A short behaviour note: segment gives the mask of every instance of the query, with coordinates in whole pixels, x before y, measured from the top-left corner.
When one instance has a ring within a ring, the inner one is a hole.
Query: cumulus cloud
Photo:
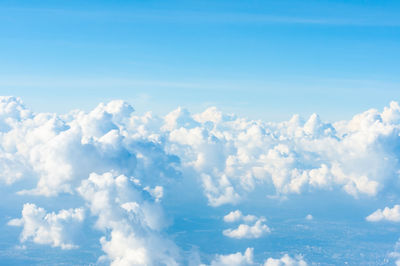
[[[383,209],[379,209],[374,212],[368,216],[366,218],[367,221],[372,222],[387,221],[396,222],[400,222],[400,205],[394,205],[394,207],[392,208],[386,207],[382,210]]]
[[[247,222],[251,222],[256,220],[257,218],[256,216],[252,215],[248,215],[244,216],[240,210],[234,210],[236,211],[231,211],[229,214],[225,215],[223,219],[224,219],[225,222],[234,222],[238,221],[243,220]]]
[[[101,261],[108,261],[113,265],[152,265],[156,264],[171,265],[178,265],[179,251],[173,242],[161,236],[160,231],[165,225],[162,210],[158,204],[144,199],[143,193],[147,192],[126,176],[108,172],[101,175],[94,173],[91,174],[88,179],[82,181],[81,185],[78,189],[79,194],[84,198],[91,213],[97,217],[96,228],[107,233],[99,240],[106,255],[101,258]]]
[[[225,222],[232,222],[239,221],[242,217],[243,216],[240,210],[235,210],[237,211],[233,211],[228,214],[223,217],[225,218],[223,218]]]
[[[215,109],[211,108],[200,114],[191,115],[187,112],[180,114],[181,120],[185,117],[185,121],[193,121],[189,123],[169,123],[167,135],[169,140],[166,148],[179,156],[184,166],[193,167],[202,177],[204,192],[212,206],[216,206],[228,203],[237,203],[243,195],[260,185],[272,183],[277,194],[301,193],[307,190],[340,188],[355,197],[363,194],[371,196],[376,195],[383,187],[389,178],[395,176],[398,168],[396,147],[399,136],[398,114],[400,109],[397,103],[393,103],[381,113],[373,109],[355,116],[352,120],[331,124],[322,122],[318,115],[313,115],[304,123],[297,115],[288,121],[280,123],[265,123],[258,121],[251,121],[231,116],[225,116]],[[174,113],[174,118],[179,114]]]
[[[81,208],[76,209],[62,210],[57,213],[52,212],[48,214],[43,208],[37,207],[35,204],[27,203],[23,205],[22,216],[20,219],[13,219],[8,222],[8,225],[13,226],[22,226],[23,230],[20,237],[21,243],[30,240],[38,244],[45,244],[64,249],[68,249],[77,248],[78,246],[74,245],[69,237],[74,227],[83,221],[84,217],[84,210]]]
[[[303,259],[301,256],[299,256],[295,258],[290,257],[288,254],[286,254],[281,258],[279,259],[269,258],[265,261],[264,266],[306,266],[307,264]]]
[[[210,266],[247,266],[253,265],[276,266],[306,266],[308,265],[302,256],[297,256],[293,258],[287,254],[283,255],[282,257],[278,259],[270,258],[266,259],[264,263],[258,263],[254,261],[254,248],[247,248],[244,253],[239,252],[226,255],[216,255],[215,259],[211,262]]]
[[[224,221],[229,223],[233,222],[242,221],[246,222],[244,224],[240,224],[236,229],[227,229],[223,231],[223,235],[227,236],[227,237],[240,239],[245,238],[259,238],[266,234],[270,233],[270,228],[264,224],[267,220],[263,217],[258,218],[253,215],[247,215],[245,216],[238,210],[231,212],[224,217]],[[254,222],[251,226],[251,222]]]
[[[155,186],[153,189],[148,186],[147,186],[143,189],[149,192],[151,196],[153,196],[155,198],[156,202],[159,202],[163,196],[164,192],[164,190],[162,186]]]
[[[11,112],[15,118],[2,120],[8,125],[0,136],[2,143],[0,160],[3,178],[8,183],[12,183],[24,176],[38,178],[37,187],[23,190],[20,194],[32,194],[50,196],[54,196],[60,193],[73,193],[75,187],[92,172],[105,172],[111,170],[115,170],[128,175],[140,174],[151,176],[155,179],[161,175],[165,176],[173,172],[174,163],[178,159],[167,155],[155,140],[156,136],[152,135],[145,138],[139,134],[130,134],[129,131],[140,131],[135,128],[137,121],[132,115],[134,108],[122,101],[113,101],[107,104],[101,104],[89,113],[75,111],[63,116],[43,113],[27,115],[23,111],[18,112],[13,110],[25,110],[18,98],[6,98],[8,103],[2,113]],[[7,111],[10,105],[15,106],[11,111]],[[152,165],[153,161],[157,166]]]
[[[231,254],[225,255],[216,255],[216,258],[211,262],[210,266],[237,266],[254,265],[253,258],[254,254],[254,249],[252,248],[247,248],[245,252],[243,253],[239,252]]]
[[[400,106],[394,101],[381,112],[373,109],[354,116],[351,120],[328,123],[315,114],[304,121],[296,114],[288,121],[276,123],[251,120],[224,114],[214,107],[196,114],[182,108],[173,111],[164,117],[154,116],[150,113],[135,116],[133,107],[123,101],[114,101],[99,105],[90,112],[76,110],[64,115],[45,113],[32,113],[17,97],[0,97],[0,182],[19,190],[19,195],[54,197],[64,193],[83,198],[91,214],[96,217],[96,228],[105,235],[99,241],[105,255],[100,259],[115,265],[126,264],[165,264],[172,265],[181,263],[179,249],[163,232],[168,223],[164,217],[163,205],[176,193],[175,185],[198,184],[209,206],[213,207],[239,203],[256,192],[276,198],[322,190],[343,191],[357,199],[366,196],[372,197],[398,186],[400,138]],[[22,218],[10,221],[10,225],[24,226],[21,241],[31,240],[36,243],[43,243],[63,248],[71,248],[75,245],[62,233],[68,221],[75,224],[80,222],[77,215],[79,209],[48,213],[34,205],[25,205]],[[235,227],[224,230],[223,235],[238,238],[258,238],[270,232],[264,218],[243,214],[238,210],[225,215],[224,221],[228,223],[239,223]],[[249,264],[253,263],[251,248],[244,253],[217,256],[213,263],[221,263],[231,260]],[[367,217],[368,221],[390,220],[398,221],[398,205],[391,209],[379,210]],[[291,261],[285,256],[278,261]],[[186,187],[181,191],[191,191],[192,187]]]
[[[228,237],[241,239],[242,238],[258,238],[270,232],[270,230],[268,226],[262,223],[266,220],[264,219],[258,219],[255,224],[251,226],[246,224],[241,224],[235,229],[227,229],[223,231],[223,234]]]
[[[331,124],[323,122],[315,113],[305,122],[295,115],[291,120],[279,123],[269,123],[254,121],[223,114],[215,108],[210,108],[201,113],[193,114],[181,107],[163,118],[155,117],[148,113],[142,116],[135,116],[133,107],[122,101],[113,101],[107,104],[101,104],[89,113],[74,111],[66,115],[59,115],[42,113],[36,114],[29,111],[17,97],[1,97],[0,114],[1,133],[0,158],[1,180],[10,184],[22,178],[37,178],[37,186],[20,191],[24,193],[52,196],[62,193],[73,193],[75,187],[92,172],[102,173],[112,170],[131,176],[139,175],[145,176],[151,189],[160,184],[151,181],[163,176],[178,176],[184,173],[192,173],[201,181],[205,196],[211,206],[236,203],[257,186],[273,186],[276,194],[302,193],[310,190],[339,188],[356,197],[363,194],[373,196],[383,189],[393,176],[397,176],[398,165],[397,156],[400,129],[399,120],[400,106],[394,102],[382,112],[370,110],[355,116],[349,121],[343,121]]]

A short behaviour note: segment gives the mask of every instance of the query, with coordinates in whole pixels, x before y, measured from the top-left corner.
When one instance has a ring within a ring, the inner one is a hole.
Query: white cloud
[[[385,207],[383,210],[379,209],[374,212],[368,216],[366,218],[367,221],[372,222],[387,221],[396,222],[400,222],[400,205],[395,205],[393,208]]]
[[[290,121],[279,123],[263,123],[259,121],[250,121],[232,116],[224,116],[214,108],[191,116],[185,111],[186,120],[192,119],[198,123],[191,123],[189,127],[177,122],[172,123],[173,116],[168,116],[169,141],[167,145],[168,150],[178,155],[184,166],[193,167],[202,177],[204,191],[212,207],[228,203],[237,203],[241,197],[258,186],[272,182],[277,194],[301,193],[307,190],[340,188],[357,198],[361,194],[373,196],[383,189],[386,180],[396,173],[398,167],[394,145],[387,144],[399,140],[400,130],[398,120],[388,117],[395,117],[398,111],[397,105],[393,103],[381,113],[371,110],[356,116],[350,121],[331,124],[322,122],[317,115],[312,115],[306,122],[302,122],[296,115]]]
[[[25,195],[53,197],[63,193],[82,197],[93,215],[97,217],[96,227],[105,234],[101,241],[106,261],[115,264],[180,263],[180,251],[165,235],[163,229],[167,224],[164,218],[162,204],[166,203],[176,193],[177,185],[184,186],[190,183],[191,187],[180,187],[181,191],[192,191],[194,184],[198,184],[210,206],[215,207],[227,204],[236,204],[259,193],[270,198],[289,198],[291,194],[301,194],[318,190],[343,191],[357,198],[372,197],[396,186],[399,171],[400,107],[394,101],[381,112],[372,109],[357,115],[349,121],[325,123],[315,114],[304,122],[298,115],[285,122],[275,123],[249,120],[232,115],[225,115],[213,107],[195,115],[181,107],[162,118],[149,113],[134,116],[134,108],[122,101],[115,101],[105,104],[99,104],[94,110],[87,112],[77,110],[65,115],[30,112],[17,97],[0,97],[0,181]],[[40,208],[30,206],[33,213],[9,223],[24,226],[21,239],[67,248],[74,244],[61,233],[57,236],[49,233],[55,224],[60,223],[64,225],[61,216],[52,224],[47,215],[58,217],[59,214],[48,214]],[[264,218],[243,214],[238,210],[226,215],[223,220],[230,223],[239,222],[232,228],[224,231],[225,236],[239,238],[258,238],[270,232]],[[397,205],[391,209],[378,210],[366,218],[370,221],[387,220],[398,221],[399,211]],[[245,263],[252,262],[246,252],[229,255],[225,258],[242,258]],[[39,221],[34,228],[29,224],[31,220]],[[220,254],[215,263],[223,261],[225,257]],[[74,223],[80,219],[71,218]]]
[[[305,219],[306,217],[306,220],[313,220],[313,216],[311,214],[307,214],[309,215],[306,215]]]
[[[266,221],[266,220],[261,218],[260,219],[256,221],[253,225],[244,224],[240,224],[236,229],[227,229],[223,231],[223,234],[228,237],[241,239],[244,238],[259,238],[268,233],[270,233],[270,228],[266,225],[262,223]]]
[[[254,263],[254,248],[247,248],[244,253],[239,252],[226,255],[216,255],[215,259],[211,262],[210,266],[236,266],[257,265],[262,265],[259,263]],[[306,262],[302,256],[297,256],[293,258],[286,254],[279,259],[269,258],[264,262],[263,266],[307,266]]]
[[[163,196],[164,192],[163,187],[161,186],[155,186],[153,189],[148,186],[147,186],[143,189],[147,191],[148,191],[150,195],[154,197],[156,202],[159,202]]]
[[[396,266],[399,266],[400,264],[400,240],[398,240],[395,245],[394,247],[394,251],[393,251],[389,253],[389,257],[395,260],[394,262]]]
[[[210,266],[237,266],[254,265],[253,258],[254,254],[253,256],[254,251],[253,248],[247,248],[245,252],[243,253],[239,252],[231,254],[225,255],[216,255],[216,258],[211,262]]]
[[[291,257],[287,254],[286,254],[281,258],[279,259],[269,258],[265,261],[264,266],[306,266],[307,264],[303,259],[301,256],[294,258]]]
[[[18,121],[25,119],[30,118],[32,115],[31,111],[24,106],[21,99],[17,97],[9,96],[3,96],[1,97],[0,98],[0,119],[2,123],[0,125],[1,125],[0,130],[2,132],[7,131],[12,124]]]
[[[244,220],[246,222],[251,222],[256,220],[257,218],[256,216],[252,215],[248,215],[244,216],[240,210],[234,210],[236,211],[231,211],[229,214],[225,215],[223,219],[224,219],[225,222],[235,222],[240,220]]]
[[[18,113],[12,110],[25,110],[19,99],[15,98],[6,98],[7,104],[0,112],[7,114],[11,112],[15,118],[12,120],[0,117],[0,121],[8,125],[7,130],[0,135],[0,167],[2,171],[0,178],[10,184],[22,178],[38,178],[36,187],[22,190],[20,194],[30,194],[50,196],[55,196],[61,193],[73,193],[75,187],[92,172],[105,172],[113,170],[129,175],[135,174],[137,171],[143,177],[147,175],[155,179],[161,175],[166,176],[168,172],[173,173],[174,163],[170,160],[177,160],[167,155],[158,142],[160,130],[160,125],[155,132],[147,132],[140,124],[147,123],[151,116],[146,115],[140,119],[132,115],[133,108],[122,101],[113,101],[107,104],[99,104],[95,109],[88,113],[74,111],[64,116],[42,113],[29,115],[25,115],[28,111]],[[149,177],[147,186],[152,184]],[[158,198],[161,191],[157,188]]]
[[[237,211],[233,211],[228,214],[223,217],[225,218],[223,218],[225,222],[232,222],[239,221],[242,217],[243,216],[240,210],[235,210]]]
[[[144,200],[141,194],[147,192],[139,187],[130,179],[123,175],[118,175],[111,173],[105,173],[101,175],[92,173],[87,180],[83,180],[78,190],[80,194],[85,200],[92,214],[98,217],[96,224],[97,228],[108,233],[99,240],[106,255],[102,259],[111,263],[111,265],[152,265],[156,264],[171,265],[178,265],[179,251],[173,242],[161,236],[159,232],[164,227],[165,223],[162,210],[158,204]]]
[[[223,231],[223,235],[228,237],[240,239],[245,238],[259,238],[267,234],[271,231],[269,227],[265,225],[266,219],[263,217],[258,218],[253,215],[248,215],[244,216],[239,209],[231,212],[224,216],[224,221],[229,223],[236,222],[241,220],[245,222],[244,224],[240,224],[236,229],[227,229]],[[250,224],[251,222],[255,222],[252,225]]]
[[[339,188],[356,197],[362,194],[373,196],[383,189],[388,179],[394,177],[399,168],[396,151],[400,131],[398,103],[393,102],[381,112],[370,110],[356,116],[351,120],[331,124],[322,122],[316,114],[303,123],[297,115],[288,121],[277,123],[267,123],[224,115],[215,108],[210,108],[199,114],[190,114],[187,110],[179,108],[163,118],[155,117],[148,113],[142,116],[133,116],[133,107],[122,101],[113,101],[107,104],[100,104],[89,113],[75,111],[63,116],[42,113],[34,114],[24,107],[20,99],[11,97],[1,97],[0,102],[0,124],[2,129],[0,151],[0,179],[9,184],[24,178],[38,178],[37,187],[24,189],[21,193],[51,196],[66,192],[73,193],[75,187],[92,172],[103,173],[112,170],[128,175],[140,175],[154,181],[160,176],[178,175],[176,165],[180,163],[179,169],[185,173],[193,173],[196,178],[200,177],[205,195],[211,207],[238,202],[256,187],[272,185],[277,195],[295,193],[299,194],[309,190]],[[162,186],[154,182],[147,182],[149,187]]]
[[[38,207],[34,204],[28,203],[24,205],[22,212],[22,217],[18,219],[9,220],[8,225],[13,226],[22,226],[23,230],[20,237],[21,243],[30,240],[38,244],[45,244],[64,249],[68,249],[77,248],[69,238],[74,227],[83,221],[84,217],[84,212],[82,208],[77,209],[61,210],[57,214],[53,212],[48,213],[42,208]]]

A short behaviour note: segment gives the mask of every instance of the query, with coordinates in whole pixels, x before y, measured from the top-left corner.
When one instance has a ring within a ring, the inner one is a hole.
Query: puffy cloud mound
[[[202,179],[204,191],[212,207],[228,203],[236,203],[256,186],[272,184],[277,194],[300,193],[307,190],[340,188],[357,198],[361,194],[372,196],[377,194],[392,178],[397,176],[398,165],[399,121],[397,117],[400,109],[397,103],[392,104],[381,113],[373,109],[358,115],[350,121],[344,121],[332,124],[322,122],[317,115],[312,115],[305,123],[296,115],[290,121],[279,123],[265,123],[258,121],[251,121],[233,116],[225,116],[213,107],[202,113],[191,115],[186,111],[174,112],[168,115],[168,127],[164,128],[168,138],[167,149],[180,157],[183,165],[194,169]]]
[[[23,205],[22,216],[20,219],[9,220],[8,225],[13,226],[22,226],[23,230],[20,237],[21,243],[30,240],[38,244],[46,244],[64,249],[68,249],[77,248],[77,246],[71,243],[69,236],[76,225],[82,222],[84,218],[84,210],[80,208],[78,209],[61,210],[57,214],[53,212],[48,213],[42,208],[38,207],[34,204],[27,203]]]
[[[142,199],[145,192],[135,180],[130,179],[123,175],[118,175],[108,172],[101,175],[92,173],[87,180],[83,180],[78,190],[80,194],[85,200],[92,214],[98,217],[95,227],[107,233],[99,240],[106,255],[100,259],[103,261],[110,261],[112,265],[152,265],[156,264],[171,265],[178,265],[179,251],[175,244],[169,240],[162,237],[159,232],[164,227],[163,214],[162,210],[157,203],[157,197],[154,202]]]
[[[238,221],[243,220],[247,222],[249,222],[253,221],[257,219],[257,217],[253,215],[248,215],[244,216],[240,210],[234,210],[236,211],[231,211],[229,214],[225,215],[223,219],[224,219],[225,222],[234,222]]]
[[[32,115],[31,111],[24,106],[21,99],[16,97],[10,96],[4,96],[0,97],[0,119],[2,122],[0,129],[1,133],[9,129],[12,124],[22,119],[25,119],[31,117]]]
[[[257,186],[273,187],[276,194],[300,193],[311,190],[340,188],[355,197],[363,194],[372,196],[384,189],[385,185],[394,181],[398,171],[399,120],[400,106],[393,102],[381,112],[370,110],[356,116],[351,120],[331,124],[322,122],[316,114],[304,122],[296,115],[291,120],[279,123],[270,123],[248,120],[231,115],[224,115],[215,108],[210,108],[202,113],[192,115],[187,110],[179,108],[163,118],[155,117],[148,113],[142,116],[133,116],[134,108],[122,101],[113,101],[107,104],[101,104],[89,113],[74,111],[66,115],[59,115],[43,113],[34,114],[24,107],[20,99],[12,97],[1,97],[0,102],[0,158],[1,180],[10,184],[22,178],[37,180],[37,187],[24,189],[21,193],[53,196],[62,193],[73,193],[75,187],[92,172],[102,173],[113,170],[129,176],[141,176],[150,189],[155,189],[157,178],[168,176],[193,175],[201,181],[205,195],[212,206],[238,202]],[[160,196],[162,191],[152,191]]]
[[[21,195],[52,197],[67,194],[85,202],[85,206],[96,219],[95,227],[104,234],[100,241],[104,255],[99,261],[116,265],[174,265],[182,263],[182,252],[166,234],[167,220],[164,216],[164,208],[179,208],[178,204],[168,200],[180,198],[177,191],[190,193],[199,187],[207,203],[206,208],[239,203],[259,193],[271,198],[290,198],[291,194],[309,193],[321,190],[343,191],[355,198],[390,193],[399,188],[400,106],[394,101],[381,112],[373,109],[354,116],[351,120],[327,123],[314,114],[304,121],[296,114],[288,121],[273,123],[251,120],[224,114],[214,107],[193,115],[187,109],[179,108],[164,117],[154,116],[150,113],[135,116],[133,107],[123,101],[112,101],[106,104],[100,104],[90,112],[76,110],[64,115],[31,112],[18,97],[0,97],[0,181]],[[22,218],[10,221],[10,225],[22,225],[21,242],[30,239],[34,242],[65,248],[75,247],[63,232],[71,224],[80,224],[80,208],[51,213],[30,204],[24,206]],[[242,214],[238,209],[226,215],[223,220],[228,223],[240,223],[237,227],[225,230],[223,235],[236,238],[257,238],[269,233],[270,229],[265,223],[265,218]],[[248,249],[244,254],[216,255],[213,265],[252,265],[253,261],[253,249]],[[398,220],[398,205],[391,209],[379,210],[367,217],[368,221]],[[270,259],[271,262],[288,263],[292,260],[299,262],[303,261],[285,256],[278,260]],[[179,199],[179,204],[187,204],[186,199]]]
[[[372,222],[387,221],[396,222],[400,222],[400,205],[395,205],[393,208],[385,207],[383,210],[379,209],[374,212],[368,216],[366,218],[367,221]]]
[[[235,229],[227,229],[222,232],[227,237],[240,239],[245,238],[259,238],[268,233],[270,233],[270,228],[263,223],[267,220],[263,217],[258,218],[253,215],[247,215],[245,216],[238,210],[231,212],[224,217],[224,222],[234,222],[242,220],[247,223],[241,224]],[[248,224],[254,222],[252,226]]]
[[[294,258],[291,257],[287,254],[283,255],[280,259],[269,258],[262,264],[254,262],[254,248],[247,248],[244,253],[239,252],[231,254],[225,255],[216,255],[215,259],[211,262],[210,266],[249,266],[253,265],[276,266],[306,266],[308,265],[301,255]]]
[[[247,248],[245,252],[243,253],[239,252],[231,254],[225,255],[216,255],[216,258],[211,262],[210,266],[237,266],[254,265],[253,258],[254,254],[253,256],[254,251],[253,248]]]
[[[307,264],[303,259],[301,256],[294,258],[291,257],[287,254],[286,254],[281,258],[279,259],[269,258],[265,261],[264,266],[306,266]]]
[[[89,113],[76,111],[64,116],[42,113],[31,116],[16,115],[12,123],[5,119],[5,123],[9,123],[9,128],[0,135],[2,141],[0,158],[1,168],[5,169],[3,177],[7,183],[12,183],[22,176],[38,178],[36,188],[21,191],[21,193],[52,196],[62,193],[73,193],[75,187],[92,172],[105,172],[111,170],[115,170],[128,175],[135,175],[138,171],[142,175],[151,175],[155,178],[161,174],[165,175],[173,171],[162,167],[173,167],[173,162],[176,158],[168,157],[156,141],[152,140],[150,135],[145,139],[136,133],[141,130],[133,128],[135,119],[131,116],[134,109],[123,101],[113,101],[107,104],[101,104]],[[10,98],[14,100],[13,105],[20,105],[20,101],[15,98]],[[150,163],[159,160],[157,167]],[[133,130],[136,134],[131,134]],[[13,109],[22,109],[23,107]]]

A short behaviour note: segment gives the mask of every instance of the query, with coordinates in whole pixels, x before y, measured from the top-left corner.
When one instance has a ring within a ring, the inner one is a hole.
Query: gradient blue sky
[[[162,114],[182,105],[197,112],[213,104],[225,111],[238,113],[253,118],[277,120],[288,119],[294,112],[306,116],[316,111],[326,120],[347,119],[354,114],[372,107],[381,108],[393,100],[399,100],[400,76],[400,1],[394,1],[155,1],[5,1],[0,2],[0,94],[19,96],[36,111],[66,112],[72,108],[92,108],[100,101],[122,98],[133,104],[139,113],[150,110]]]

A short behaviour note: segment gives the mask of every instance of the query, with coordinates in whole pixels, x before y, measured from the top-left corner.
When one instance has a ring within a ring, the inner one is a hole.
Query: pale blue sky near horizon
[[[148,110],[163,115],[181,105],[194,112],[202,110],[208,106],[216,106],[225,111],[256,119],[277,120],[289,119],[294,112],[306,116],[316,112],[325,120],[346,119],[369,108],[383,108],[392,100],[399,100],[400,78],[400,2],[396,1],[292,1],[51,1],[1,1],[0,9],[0,94],[20,96],[34,111],[49,111],[63,113],[75,108],[91,109],[100,102],[118,98],[130,102],[140,114]]]

